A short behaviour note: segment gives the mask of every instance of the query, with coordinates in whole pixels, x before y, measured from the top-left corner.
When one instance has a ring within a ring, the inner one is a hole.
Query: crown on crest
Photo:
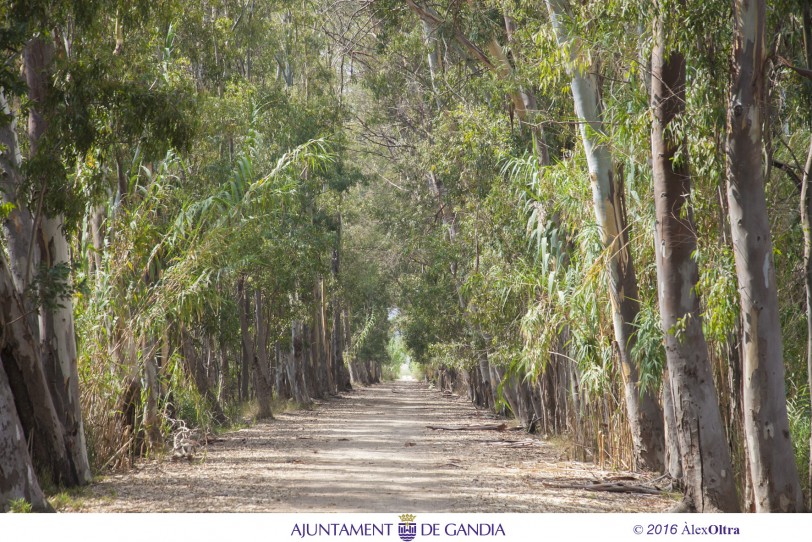
[[[414,520],[416,516],[412,514],[403,514],[398,516],[401,521],[405,523],[412,523]]]

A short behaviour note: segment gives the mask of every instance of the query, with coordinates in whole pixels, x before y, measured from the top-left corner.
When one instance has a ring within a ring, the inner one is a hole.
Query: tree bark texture
[[[344,334],[341,315],[342,313],[340,303],[337,296],[334,296],[331,304],[333,325],[332,323],[331,343],[332,343],[331,349],[333,369],[336,376],[336,381],[337,391],[347,391],[351,389],[351,380],[349,372],[344,360],[344,354],[345,344],[343,339]]]
[[[11,275],[4,258],[0,258],[0,321],[3,331],[2,362],[12,390],[18,415],[28,438],[33,440],[32,460],[40,473],[52,476],[55,482],[69,486],[79,484],[80,478],[67,453],[65,431],[54,405],[45,373],[41,364],[39,348],[23,311],[23,305],[11,279]]]
[[[31,242],[33,233],[34,219],[29,209],[19,201],[18,193],[24,183],[21,169],[22,157],[17,134],[17,118],[10,105],[3,89],[0,89],[0,110],[10,120],[0,124],[0,143],[6,150],[0,154],[0,168],[3,172],[0,176],[0,195],[4,204],[10,204],[14,206],[3,220],[3,231],[9,258],[9,265],[15,287],[19,293],[24,292],[31,282],[31,275],[38,259],[29,260],[29,255],[34,256],[31,252]],[[33,327],[36,318],[32,311],[29,317]]]
[[[671,478],[677,486],[681,486],[683,475],[677,425],[677,421],[668,368],[666,363],[663,373],[662,396],[662,401],[664,416],[665,440],[665,471]]]
[[[766,7],[764,0],[735,0],[734,5],[734,29],[732,85],[729,98],[727,136],[728,172],[727,195],[735,262],[739,286],[743,339],[742,343],[744,423],[756,510],[760,512],[788,512],[803,510],[803,500],[791,441],[787,414],[782,344],[773,253],[765,193],[762,158],[762,109],[766,107],[765,74],[766,67],[765,30]]]
[[[702,328],[700,301],[695,291],[699,276],[697,264],[692,256],[696,248],[695,226],[689,198],[691,189],[686,138],[675,135],[679,130],[674,126],[684,111],[686,78],[684,57],[676,49],[666,50],[664,14],[657,22],[656,38],[652,54],[651,104],[653,112],[651,140],[656,221],[655,226],[655,245],[659,302],[666,349],[667,370],[686,494],[686,504],[700,512],[734,512],[739,510],[731,459],[714,384],[707,345]]]
[[[72,295],[68,294],[56,303],[53,309],[41,309],[41,336],[43,352],[43,360],[55,402],[59,407],[60,417],[64,427],[66,448],[78,478],[78,483],[88,483],[92,477],[87,454],[78,386],[78,367],[73,314]],[[23,52],[24,69],[30,103],[28,129],[31,157],[35,156],[48,126],[44,105],[51,87],[50,74],[50,65],[53,55],[53,45],[40,36],[27,42]],[[40,217],[39,242],[41,264],[52,270],[56,265],[71,265],[68,243],[63,230],[63,221],[61,216],[47,217]]]
[[[27,448],[25,434],[17,414],[12,393],[6,373],[0,363],[0,512],[8,512],[10,508],[10,501],[20,499],[30,503],[34,511],[53,511],[39,485]]]
[[[81,483],[88,483],[92,478],[88,457],[81,410],[78,377],[78,360],[73,313],[73,301],[71,292],[67,292],[59,300],[53,300],[54,308],[40,308],[40,331],[42,342],[42,360],[49,383],[53,400],[65,430],[67,448],[75,466]],[[43,217],[39,228],[41,263],[51,269],[60,265],[70,267],[70,256],[68,243],[63,230],[63,221],[61,217],[53,218]]]
[[[144,426],[147,436],[149,451],[162,451],[164,443],[161,428],[161,420],[158,410],[158,405],[161,393],[156,358],[158,354],[158,343],[154,339],[149,341],[149,347],[143,349],[143,379],[145,388],[144,419]]]
[[[622,179],[620,175],[616,176],[609,148],[601,142],[598,134],[604,134],[603,118],[598,75],[595,66],[588,70],[583,67],[580,58],[582,44],[579,37],[569,35],[565,19],[569,17],[569,4],[567,0],[546,0],[557,39],[560,45],[569,47],[572,65],[568,68],[571,76],[571,89],[580,126],[581,136],[587,160],[593,195],[593,203],[603,245],[608,252],[609,289],[616,343],[619,353],[624,389],[624,396],[633,442],[635,461],[638,467],[658,471],[664,468],[664,429],[662,411],[652,389],[641,392],[639,385],[639,371],[630,354],[636,341],[634,323],[639,311],[638,287],[629,244]]]

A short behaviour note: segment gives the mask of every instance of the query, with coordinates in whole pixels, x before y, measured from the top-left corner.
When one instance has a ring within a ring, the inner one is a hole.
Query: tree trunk
[[[491,383],[490,367],[487,356],[485,355],[484,351],[480,351],[477,355],[477,367],[479,374],[482,387],[482,392],[483,406],[490,409],[495,408],[495,390]]]
[[[68,292],[55,302],[52,309],[40,308],[40,330],[42,342],[42,359],[49,382],[53,400],[65,430],[67,449],[78,475],[80,483],[88,483],[92,478],[88,457],[81,411],[78,377],[78,361],[73,314],[72,292]],[[63,229],[64,224],[61,217],[53,218],[43,217],[39,230],[41,243],[41,262],[50,269],[60,266],[71,267],[69,248]]]
[[[25,77],[28,89],[28,96],[31,102],[28,121],[28,134],[31,145],[30,153],[32,157],[37,153],[40,139],[47,129],[48,123],[43,110],[50,87],[49,72],[53,54],[53,45],[41,37],[32,38],[25,46],[23,53],[23,58]]]
[[[328,338],[327,297],[324,277],[320,277],[318,289],[319,311],[318,317],[319,321],[318,329],[319,331],[320,353],[320,363],[323,368],[323,372],[326,376],[326,390],[327,394],[335,394],[337,391],[337,373],[332,369],[334,368],[332,359],[331,342]]]
[[[349,372],[344,361],[344,351],[345,347],[344,340],[344,334],[341,315],[342,315],[342,310],[337,296],[334,296],[332,303],[333,325],[331,335],[332,345],[331,349],[333,358],[333,370],[336,376],[337,391],[346,391],[351,389],[351,380]]]
[[[314,361],[314,339],[313,326],[303,323],[302,332],[303,341],[302,342],[302,364],[305,382],[305,388],[311,398],[320,398],[320,391],[318,385],[318,381],[316,377],[316,369]]]
[[[1,363],[0,366],[0,512],[8,512],[10,508],[10,500],[21,499],[31,504],[33,510],[38,512],[53,511],[40,487],[27,449],[25,435],[18,417],[8,379]]]
[[[45,474],[52,476],[54,482],[70,486],[79,483],[80,479],[67,453],[65,432],[55,408],[34,336],[22,309],[22,302],[12,282],[11,275],[4,258],[0,258],[0,321],[3,330],[2,349],[2,363],[13,393],[17,414],[26,433],[26,438],[33,441],[32,459],[40,475]]]
[[[365,368],[368,379],[366,383],[367,385],[376,383],[376,375],[375,371],[376,363],[374,360],[366,360],[363,364]]]
[[[261,293],[258,289],[254,291],[255,307],[255,317],[257,353],[254,359],[254,367],[256,386],[256,394],[260,407],[258,418],[273,418],[271,401],[272,403],[273,386],[270,373],[269,360],[267,350],[267,327],[265,321]],[[241,328],[243,324],[244,319],[247,328],[247,317],[241,318]],[[247,311],[248,307],[246,302],[245,310]]]
[[[804,260],[807,326],[807,365],[808,387],[812,395],[812,194],[809,187],[810,177],[812,173],[812,141],[811,141],[802,179],[801,196],[801,223],[804,236]],[[812,7],[808,2],[803,5],[802,16],[807,69],[812,69]],[[808,509],[812,510],[812,427],[810,427],[810,434],[808,468],[808,489],[809,493],[807,503]],[[812,82],[806,81],[808,87],[812,87]],[[812,415],[809,421],[812,425]]]
[[[102,255],[104,248],[104,239],[103,224],[105,217],[106,207],[103,205],[98,205],[92,211],[88,218],[90,238],[92,248],[88,263],[88,275],[99,278],[102,265]]]
[[[492,364],[489,363],[489,376],[491,387],[494,394],[493,399],[495,413],[503,416],[507,416],[511,398],[512,398],[512,391],[509,386],[502,385],[501,394],[499,389],[502,382],[502,374],[500,370]],[[500,404],[499,398],[505,399]]]
[[[287,377],[288,363],[287,355],[283,353],[281,345],[277,342],[275,345],[275,359],[276,363],[275,368],[275,388],[280,398],[289,399],[293,397],[292,393],[293,393]]]
[[[436,45],[438,42],[437,29],[436,25],[432,25],[427,19],[421,19],[421,24],[423,32],[424,43],[428,50],[427,57],[434,96],[438,110],[443,106],[438,91],[438,81],[440,70],[440,56]]]
[[[310,347],[314,378],[314,390],[317,397],[325,397],[329,392],[330,388],[329,384],[328,369],[326,362],[325,351],[325,346],[323,338],[323,327],[322,314],[323,306],[321,296],[321,276],[315,283],[313,289],[312,312],[312,323],[310,337]]]
[[[225,342],[220,338],[219,347],[221,368],[220,369],[220,379],[218,393],[218,400],[226,403],[230,395],[230,385],[231,381],[228,354]]]
[[[288,377],[294,398],[297,403],[305,405],[310,403],[311,401],[305,381],[304,336],[303,329],[303,325],[301,321],[294,321],[291,325],[291,350],[288,362]]]
[[[683,475],[679,442],[677,421],[668,368],[666,365],[663,372],[662,395],[662,400],[664,415],[665,441],[665,471],[671,478],[674,482],[676,486],[681,487]]]
[[[238,294],[237,300],[241,331],[241,338],[242,352],[240,370],[240,401],[247,401],[249,398],[249,389],[250,367],[253,362],[254,354],[252,339],[249,332],[248,321],[248,314],[250,314],[250,301],[245,292],[244,277],[240,277],[237,282]]]
[[[330,304],[332,313],[331,346],[331,362],[335,380],[336,392],[351,390],[351,377],[344,361],[344,350],[346,346],[344,339],[344,329],[342,323],[342,311],[340,299],[334,294]],[[343,217],[340,211],[338,217],[338,225],[336,238],[332,253],[331,264],[331,272],[334,282],[338,284],[341,265],[341,252],[343,221]]]
[[[296,402],[301,404],[305,401],[302,398],[302,393],[296,377],[295,356],[295,350],[292,345],[290,351],[284,354],[284,361],[286,377],[289,384],[291,398]]]
[[[652,53],[651,103],[654,115],[651,137],[656,220],[655,227],[655,247],[660,310],[665,341],[670,387],[677,427],[677,435],[686,494],[686,505],[700,512],[734,512],[739,510],[731,460],[718,403],[707,346],[702,327],[700,303],[695,291],[699,276],[697,264],[692,256],[696,248],[695,226],[689,200],[691,187],[689,174],[686,137],[678,139],[669,125],[684,112],[685,96],[685,59],[673,47],[667,54],[665,45],[666,25],[664,13],[658,20],[655,44]]]
[[[733,49],[733,73],[728,114],[728,203],[743,322],[743,393],[746,440],[757,511],[802,511],[803,501],[790,435],[787,415],[782,344],[776,282],[762,168],[762,107],[766,106],[765,73],[766,68],[765,29],[766,8],[764,0],[734,0],[735,29]]]
[[[34,220],[28,208],[19,202],[18,193],[24,182],[21,170],[22,158],[17,133],[17,119],[7,100],[4,89],[0,88],[0,110],[9,119],[8,123],[0,123],[0,143],[6,150],[0,153],[0,167],[2,171],[0,178],[0,190],[3,204],[14,205],[3,220],[5,244],[9,257],[9,265],[14,285],[18,293],[23,293],[31,282],[31,277],[39,258],[34,258],[35,254],[31,254],[31,244]],[[29,317],[32,327],[36,320],[33,311]]]
[[[68,294],[52,310],[42,309],[41,321],[46,325],[40,330],[46,371],[55,403],[59,405],[60,418],[64,426],[66,447],[78,479],[78,483],[88,483],[92,477],[87,454],[78,387],[78,369],[73,316],[72,295]],[[31,158],[37,154],[40,142],[49,125],[43,108],[50,88],[49,72],[53,51],[53,45],[40,36],[29,41],[23,52],[24,68],[30,102],[28,129]],[[41,218],[40,237],[40,247],[42,262],[49,269],[63,265],[70,267],[69,247],[63,229],[63,220],[61,216]]]
[[[567,24],[569,5],[567,0],[546,0],[559,45],[569,48],[571,64],[568,68],[571,76],[571,89],[580,126],[581,136],[587,159],[593,194],[594,207],[603,245],[608,252],[609,288],[616,343],[619,353],[625,400],[633,442],[635,463],[641,468],[660,471],[664,466],[664,429],[662,412],[652,389],[641,392],[639,386],[639,371],[630,354],[636,341],[634,329],[634,322],[639,311],[639,298],[636,277],[631,254],[625,210],[622,175],[616,177],[609,148],[599,140],[604,131],[598,74],[595,65],[588,70],[583,65],[583,45],[579,37],[569,35]]]
[[[157,341],[151,340],[148,348],[143,348],[143,374],[146,398],[144,416],[144,427],[147,435],[148,443],[148,447],[151,452],[163,450],[163,437],[161,431],[161,421],[158,412],[158,405],[160,394],[160,382],[158,378],[158,373],[156,360],[157,350]]]

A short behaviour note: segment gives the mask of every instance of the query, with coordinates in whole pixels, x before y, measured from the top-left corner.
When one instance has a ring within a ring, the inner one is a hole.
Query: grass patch
[[[227,426],[218,427],[216,433],[218,434],[249,427],[256,422],[259,411],[259,404],[255,399],[240,404],[233,410],[230,417],[231,423]],[[271,408],[274,415],[301,410],[312,410],[315,405],[299,403],[292,399],[282,399],[275,397],[272,401]]]
[[[84,486],[75,488],[65,489],[46,495],[48,501],[55,511],[60,512],[78,511],[83,508],[85,500],[89,494],[89,490],[88,486]],[[93,482],[97,481],[95,478]]]
[[[22,498],[14,499],[9,501],[9,513],[32,513],[32,506],[29,502]]]

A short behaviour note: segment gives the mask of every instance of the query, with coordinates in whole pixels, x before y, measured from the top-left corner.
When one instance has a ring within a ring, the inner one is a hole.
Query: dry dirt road
[[[472,430],[462,431],[430,430],[427,425],[454,426],[498,423],[464,399],[446,396],[416,381],[399,381],[356,390],[315,405],[314,409],[279,414],[277,419],[226,434],[222,440],[211,444],[193,461],[154,461],[142,463],[128,473],[111,475],[91,486],[73,508],[88,512],[584,512],[653,512],[665,510],[676,504],[673,498],[660,495],[622,494],[550,487],[544,484],[583,484],[620,475],[602,470],[591,464],[567,461],[559,449],[539,438],[519,431]]]

